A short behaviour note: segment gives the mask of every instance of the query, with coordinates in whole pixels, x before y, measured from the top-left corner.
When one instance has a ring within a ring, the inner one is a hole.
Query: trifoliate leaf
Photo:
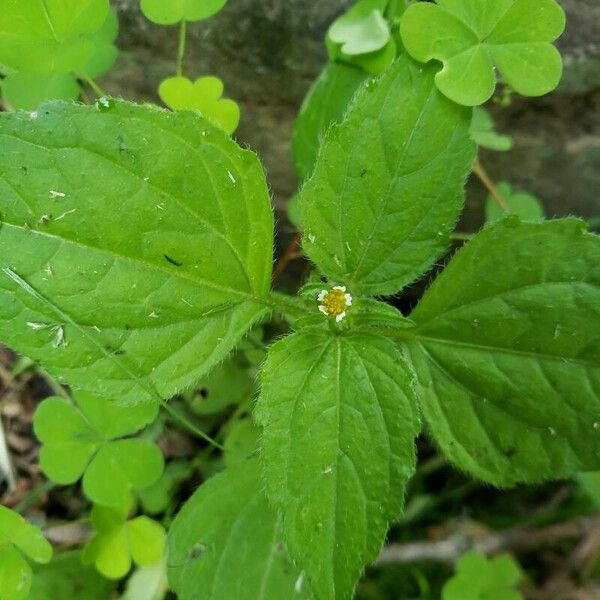
[[[497,151],[507,151],[512,148],[513,142],[510,136],[500,134],[495,131],[493,119],[488,111],[480,107],[473,108],[473,114],[470,131],[471,136],[477,145],[484,148]]]
[[[227,355],[248,328],[269,311],[262,302],[271,284],[273,217],[263,171],[254,153],[242,149],[223,133],[195,113],[176,113],[104,98],[96,107],[54,103],[40,107],[37,115],[0,113],[0,339],[12,348],[40,362],[47,371],[73,385],[125,403],[155,401],[189,387]]]
[[[169,25],[177,23],[181,21],[198,21],[206,19],[212,16],[221,10],[227,2],[227,0],[141,0],[141,9],[146,18],[155,23],[162,25]]]
[[[93,78],[100,76],[107,72],[114,64],[118,55],[118,50],[115,45],[119,29],[119,24],[117,16],[114,10],[110,10],[102,27],[96,32],[90,35],[89,38],[94,44],[94,51],[88,62],[83,68],[83,75]]]
[[[23,554],[35,562],[44,563],[49,562],[52,556],[52,548],[39,529],[30,524],[20,515],[4,506],[0,505],[0,600],[26,600],[31,586],[32,571],[30,566],[23,556]]]
[[[567,477],[579,471],[597,470],[600,466],[600,237],[585,232],[583,222],[573,219],[521,224],[516,216],[487,227],[458,251],[410,316],[417,324],[414,341],[408,343],[419,379],[419,392],[430,432],[445,455],[462,469],[497,486]]]
[[[420,426],[412,385],[412,376],[401,353],[388,338],[359,332],[336,336],[325,330],[306,328],[274,344],[270,349],[262,377],[262,391],[257,404],[256,417],[264,429],[261,439],[261,458],[268,496],[276,509],[282,513],[285,536],[292,558],[305,570],[318,600],[349,600],[364,566],[376,558],[384,541],[389,521],[399,515],[403,504],[404,486],[413,473],[415,462],[414,438],[419,434]]]
[[[270,506],[264,493],[257,459],[236,462],[203,484],[183,506],[170,528],[168,539],[168,580],[180,600],[282,600],[290,598],[297,600],[312,600],[313,596],[301,572],[292,563],[287,553],[281,520]]]
[[[541,201],[536,197],[530,194],[514,192],[509,184],[505,182],[501,182],[497,186],[498,191],[508,206],[508,210],[503,210],[495,199],[491,195],[487,197],[485,209],[486,221],[490,223],[501,219],[510,215],[516,215],[524,221],[538,222],[544,220],[544,210]]]
[[[442,591],[442,600],[523,600],[523,596],[514,588],[521,577],[521,571],[518,565],[510,556],[500,555],[488,560],[485,555],[475,551],[471,551],[463,555],[457,564],[456,573],[445,585]]]
[[[156,446],[147,440],[133,439],[113,441],[117,438],[136,432],[154,419],[157,412],[156,405],[147,404],[125,407],[84,392],[78,392],[76,406],[61,398],[50,398],[43,401],[35,412],[34,423],[35,433],[43,444],[40,453],[40,465],[50,479],[61,484],[72,484],[85,473],[83,483],[84,491],[93,501],[112,506],[122,504],[133,489],[142,489],[154,483],[160,476],[163,466],[162,455]]]
[[[343,122],[328,131],[318,157],[314,173],[302,189],[300,201],[305,231],[303,246],[307,254],[331,280],[344,283],[352,294],[377,295],[395,293],[427,270],[448,247],[450,234],[461,211],[464,195],[463,184],[474,160],[475,146],[469,137],[470,111],[447,100],[434,88],[434,68],[418,66],[407,57],[401,57],[380,79],[367,83],[356,95]]]
[[[96,536],[89,541],[84,550],[82,558],[84,564],[94,564],[97,570],[106,577],[110,579],[119,579],[125,576],[130,570],[132,562],[140,566],[148,566],[158,563],[162,558],[164,554],[166,536],[163,527],[157,522],[144,516],[127,521],[125,515],[120,511],[116,511],[96,504],[92,511],[92,521],[97,531]],[[103,525],[98,528],[99,523],[105,524],[111,523],[110,527]]]
[[[360,69],[349,65],[329,63],[323,70],[309,91],[302,105],[294,126],[292,145],[294,160],[297,172],[300,178],[304,180],[312,173],[318,152],[326,132],[333,123],[341,121],[351,100],[359,87],[368,78],[367,74]]]
[[[504,81],[521,94],[528,96],[538,96],[548,93],[556,87],[562,74],[562,64],[560,53],[551,43],[561,35],[565,26],[565,13],[555,0],[485,0],[475,3],[468,0],[437,0],[437,4],[418,2],[408,8],[402,18],[400,28],[403,43],[409,54],[421,63],[435,59],[444,63],[434,79],[440,91],[455,102],[470,106],[481,105],[493,95],[496,85],[495,67],[497,67]]]
[[[95,50],[94,40],[88,36],[98,31],[106,21],[109,10],[109,0],[31,0],[27,2],[20,0],[3,0],[2,9],[0,13],[0,63],[15,70],[38,74],[42,74],[79,72],[87,65]]]
[[[222,98],[224,87],[222,82],[219,78],[212,76],[202,77],[193,82],[184,77],[176,76],[163,80],[159,87],[159,94],[162,101],[173,110],[198,110],[207,119],[224,130],[227,134],[232,134],[238,126],[240,117],[240,108],[232,99]]]

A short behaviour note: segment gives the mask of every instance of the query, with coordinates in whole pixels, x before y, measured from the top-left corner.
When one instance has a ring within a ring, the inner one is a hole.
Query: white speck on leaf
[[[159,318],[158,312],[157,314],[155,311],[152,311],[149,315],[150,318]]]
[[[309,234],[308,237],[309,242],[314,244],[316,241],[316,236],[313,234]]]
[[[302,591],[305,574],[303,570],[297,579],[295,583],[294,588],[295,593],[299,593]]]
[[[68,344],[65,340],[65,335],[63,326],[57,326],[55,329],[55,335],[51,345],[55,348],[58,348],[62,346],[66,346]]]
[[[49,192],[50,196],[54,199],[60,198],[64,198],[66,197],[66,193],[54,190],[49,190]]]
[[[37,111],[33,111],[29,113],[30,120],[31,119],[37,119],[38,117],[38,113]]]
[[[77,209],[74,208],[67,211],[55,218],[54,221],[57,221],[62,219],[68,215],[73,213],[76,212]]]
[[[26,322],[26,325],[34,331],[48,328],[48,325],[43,323],[30,322]]]
[[[228,170],[227,172],[228,172],[229,179],[231,180],[233,184],[236,184],[236,180],[232,173]]]
[[[554,428],[550,427],[548,428],[550,435],[555,436],[557,432],[556,431]]]

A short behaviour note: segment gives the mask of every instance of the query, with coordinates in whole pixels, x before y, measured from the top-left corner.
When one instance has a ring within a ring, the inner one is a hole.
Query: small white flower
[[[325,289],[320,292],[317,297],[318,302],[320,303],[318,307],[320,311],[327,316],[331,317],[335,317],[337,323],[341,321],[346,317],[346,309],[352,305],[352,298],[351,294],[347,293],[345,286],[334,286],[329,290]]]

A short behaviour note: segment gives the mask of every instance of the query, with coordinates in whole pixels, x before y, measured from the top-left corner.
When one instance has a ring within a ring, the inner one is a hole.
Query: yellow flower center
[[[345,312],[347,307],[347,303],[345,291],[333,288],[329,291],[322,300],[322,304],[329,316],[338,316]]]

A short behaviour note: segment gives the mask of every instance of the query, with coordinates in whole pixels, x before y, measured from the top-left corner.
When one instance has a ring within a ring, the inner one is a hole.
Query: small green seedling
[[[157,447],[148,440],[137,438],[122,439],[136,432],[156,418],[157,406],[150,404],[128,407],[121,406],[85,392],[78,392],[75,405],[62,398],[52,397],[42,402],[36,412],[34,420],[35,433],[43,444],[40,453],[40,465],[50,479],[61,485],[75,483],[83,474],[83,490],[92,501],[110,506],[121,505],[133,490],[141,490],[153,484],[161,475],[163,468],[163,457]]]

